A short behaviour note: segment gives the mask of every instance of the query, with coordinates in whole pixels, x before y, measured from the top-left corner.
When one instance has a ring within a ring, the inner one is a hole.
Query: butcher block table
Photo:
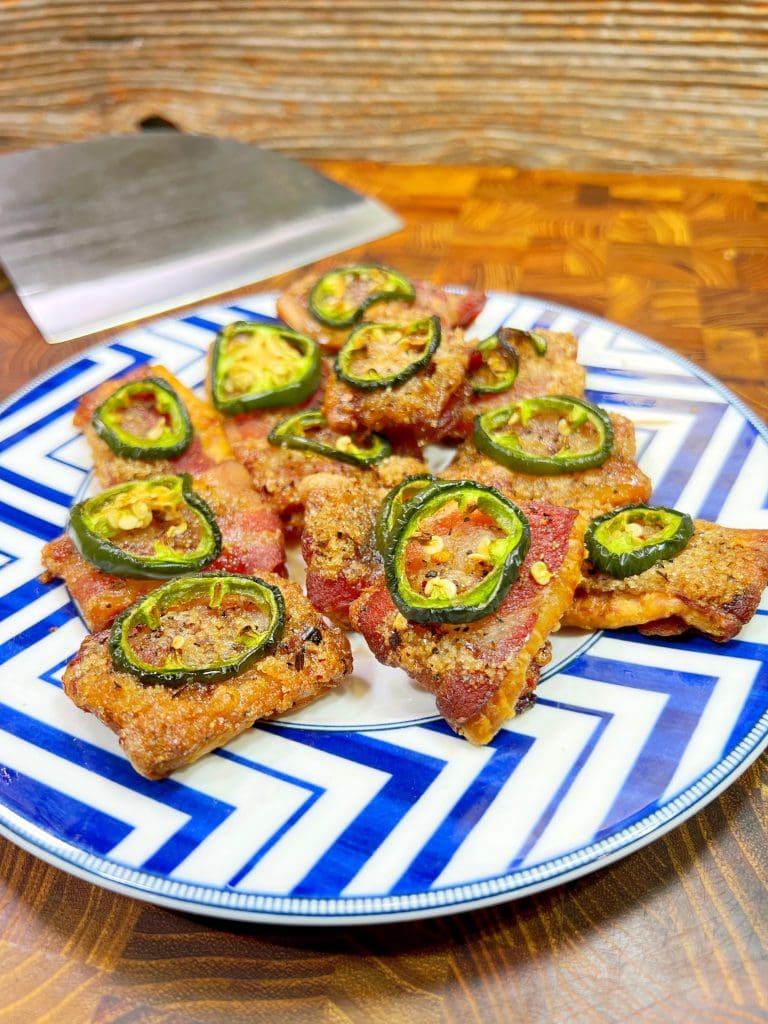
[[[246,924],[194,916],[120,896],[63,872],[0,838],[0,1024],[118,1024],[186,1024],[230,1022],[454,1022],[483,1024],[585,1022],[755,1022],[768,1020],[768,870],[767,759],[762,756],[736,783],[683,824],[638,851],[567,884],[485,909],[401,923],[323,928]],[[406,224],[401,232],[348,254],[393,264],[408,275],[477,288],[531,294],[578,308],[649,335],[721,380],[764,421],[768,416],[768,185],[738,181],[488,168],[324,162],[320,170],[396,208]],[[4,398],[38,374],[94,341],[46,346],[6,283],[0,292],[0,389]]]

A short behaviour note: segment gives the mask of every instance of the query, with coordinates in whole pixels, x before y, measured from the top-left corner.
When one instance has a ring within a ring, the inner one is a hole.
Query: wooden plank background
[[[0,0],[0,149],[134,131],[148,119],[162,118],[184,130],[254,141],[298,158],[352,158],[419,163],[510,164],[525,167],[672,172],[751,178],[763,177],[768,153],[768,4],[649,0],[392,0],[380,6],[365,0],[217,0],[47,0]]]

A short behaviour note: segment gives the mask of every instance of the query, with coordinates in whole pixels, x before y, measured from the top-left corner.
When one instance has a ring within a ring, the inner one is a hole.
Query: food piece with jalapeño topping
[[[393,387],[405,383],[428,365],[441,341],[440,319],[436,316],[401,324],[365,323],[355,328],[335,358],[334,369],[337,377],[352,387],[365,390]]]
[[[501,603],[517,576],[530,544],[530,529],[524,513],[498,491],[470,481],[454,481],[424,490],[411,499],[391,534],[384,556],[386,583],[395,605],[408,621],[428,624],[472,622],[491,614]]]
[[[170,384],[157,376],[129,382],[121,386],[95,409],[92,419],[93,428],[114,453],[122,457],[147,460],[178,457],[189,447],[192,437],[192,427],[186,408]]]
[[[216,682],[243,671],[254,661],[270,652],[281,637],[285,622],[284,600],[278,588],[256,577],[214,572],[200,574],[170,581],[138,601],[118,616],[110,630],[109,649],[116,670],[135,674],[142,682],[169,685],[183,685],[191,681]]]
[[[321,357],[317,341],[279,324],[239,321],[225,327],[216,337],[211,354],[211,395],[214,406],[229,416],[260,409],[300,404],[318,388],[321,372]]]
[[[69,518],[69,531],[80,554],[102,572],[133,579],[163,579],[201,570],[219,555],[221,548],[221,534],[210,507],[193,489],[190,475],[186,474],[130,482],[111,488],[72,507]]]
[[[366,309],[375,302],[394,299],[413,300],[416,295],[414,285],[400,273],[387,267],[372,265],[353,265],[332,270],[319,278],[309,294],[309,308],[314,317],[330,327],[341,328],[350,326],[361,319]]]
[[[584,399],[559,395],[524,399],[499,409],[491,410],[476,417],[473,432],[474,443],[481,452],[502,465],[523,473],[542,475],[572,473],[600,466],[609,458],[613,445],[613,429],[610,418],[604,410]]]
[[[604,572],[616,579],[623,579],[643,572],[659,562],[673,557],[683,550],[694,533],[693,521],[689,515],[669,508],[635,504],[616,509],[593,520],[585,535],[585,544],[590,562],[594,568]]]
[[[323,412],[318,409],[311,409],[292,415],[275,426],[268,436],[269,443],[276,447],[284,447],[319,455],[341,462],[364,468],[380,461],[391,454],[391,446],[384,436],[373,434],[369,436],[365,445],[357,444],[350,436],[336,434],[328,428]]]

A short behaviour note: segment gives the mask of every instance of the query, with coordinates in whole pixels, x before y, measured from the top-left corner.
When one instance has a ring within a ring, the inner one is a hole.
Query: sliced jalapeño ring
[[[507,468],[533,475],[550,475],[577,472],[600,466],[609,458],[613,447],[614,432],[609,416],[603,409],[584,399],[571,396],[555,395],[520,400],[502,408],[491,410],[476,417],[473,429],[473,442],[481,452]]]
[[[495,489],[470,481],[447,481],[438,487],[425,489],[404,506],[403,513],[392,533],[384,555],[385,580],[394,604],[407,620],[422,624],[456,624],[473,622],[492,614],[501,604],[517,577],[530,545],[531,536],[529,523],[521,509]]]
[[[308,302],[310,312],[319,321],[333,328],[342,328],[351,326],[361,319],[366,309],[375,302],[398,299],[409,301],[415,298],[415,287],[410,281],[397,271],[384,266],[361,264],[337,268],[321,276],[311,289]]]
[[[610,511],[593,520],[585,535],[585,544],[589,560],[593,567],[617,579],[623,579],[643,572],[660,562],[673,557],[685,548],[694,532],[694,523],[689,515],[673,509],[636,504],[631,504]]]
[[[193,489],[191,476],[185,474],[164,476],[120,484],[74,505],[70,511],[68,528],[74,544],[84,559],[103,572],[126,578],[145,579],[163,579],[203,569],[219,556],[221,549],[221,534],[210,507]]]
[[[171,580],[137,601],[116,618],[109,635],[108,645],[115,669],[136,675],[143,683],[180,686],[191,682],[212,683],[237,675],[272,651],[283,634],[286,616],[284,599],[279,588],[257,577],[220,572],[207,572]]]
[[[339,435],[329,428],[322,410],[310,409],[290,416],[276,425],[269,434],[267,440],[271,445],[302,451],[363,468],[368,467],[391,455],[391,445],[386,438],[378,434],[369,434],[365,443],[358,443],[350,435]]]
[[[470,385],[476,394],[495,394],[509,390],[514,384],[517,377],[519,366],[519,356],[517,350],[510,344],[505,329],[500,330],[479,342],[473,354],[471,364],[474,368],[469,378]]]
[[[364,390],[392,387],[405,383],[428,365],[441,342],[441,324],[437,315],[405,323],[392,323],[364,322],[354,329],[334,359],[334,369],[337,377],[352,387]]]
[[[321,372],[321,358],[319,346],[314,340],[281,324],[239,321],[223,327],[214,341],[211,357],[211,394],[214,407],[229,416],[254,410],[299,404],[312,395],[319,385]]]
[[[146,460],[178,457],[188,448],[192,438],[192,426],[186,408],[174,389],[163,378],[151,377],[131,381],[117,388],[93,413],[92,424],[96,432],[117,456]]]
[[[404,506],[413,498],[427,488],[444,483],[429,474],[414,474],[406,477],[398,484],[388,492],[383,501],[375,523],[375,538],[378,551],[383,555],[392,531],[403,513]]]

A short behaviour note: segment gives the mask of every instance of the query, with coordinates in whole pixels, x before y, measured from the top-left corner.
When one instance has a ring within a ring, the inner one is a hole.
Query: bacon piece
[[[300,486],[300,495],[304,505],[304,527],[301,538],[302,552],[306,565],[306,589],[308,598],[316,609],[344,628],[350,628],[349,605],[382,575],[382,561],[376,548],[374,532],[376,517],[382,501],[389,489],[378,482],[362,488],[357,480],[335,474],[323,473],[307,477]]]
[[[199,398],[179,381],[162,365],[139,366],[120,378],[106,381],[80,399],[73,418],[75,426],[83,430],[92,453],[96,479],[105,487],[133,479],[143,479],[168,473],[177,474],[187,472],[196,477],[210,467],[234,457],[223,428],[223,420],[219,413]],[[193,429],[193,437],[190,445],[183,454],[173,459],[140,460],[124,458],[115,454],[93,428],[90,421],[96,408],[121,386],[131,381],[140,380],[149,376],[160,377],[173,387],[188,412]]]
[[[561,617],[570,604],[579,577],[583,551],[584,520],[572,509],[558,508],[542,502],[521,506],[530,521],[532,539],[530,548],[517,579],[496,612],[473,623],[461,625],[419,625],[407,622],[398,612],[384,583],[376,584],[351,605],[349,614],[353,627],[361,632],[378,661],[400,668],[437,696],[437,709],[453,729],[477,745],[489,742],[505,721],[513,716],[520,701],[527,704],[537,683],[541,668],[550,658],[548,635],[558,628]],[[541,584],[532,577],[531,566],[542,561],[553,575],[547,583]]]
[[[480,313],[486,302],[486,296],[480,292],[452,293],[428,281],[415,281],[416,297],[412,302],[398,300],[377,302],[366,309],[363,319],[389,323],[419,319],[431,315],[438,315],[445,330],[468,327]],[[335,266],[324,265],[316,267],[289,286],[277,299],[277,311],[279,318],[294,329],[313,338],[330,351],[340,350],[352,328],[332,328],[319,322],[308,310],[309,293],[318,279]]]
[[[650,479],[640,470],[635,461],[635,436],[633,423],[624,416],[612,414],[610,418],[614,429],[614,444],[612,453],[601,466],[579,472],[550,475],[533,475],[515,471],[481,455],[472,441],[468,439],[459,447],[456,458],[442,475],[450,479],[470,479],[495,487],[518,502],[544,500],[557,505],[575,507],[590,519],[606,511],[626,504],[646,502],[650,497],[652,485]]]
[[[470,358],[476,343],[466,338],[460,329],[443,333],[441,342],[428,366],[400,385],[370,390],[362,390],[349,385],[334,376],[328,378],[323,408],[329,425],[344,434],[357,431],[384,432],[387,436],[411,438],[421,443],[440,440],[454,433],[456,423],[471,393],[466,376]]]
[[[465,438],[471,434],[475,416],[509,404],[523,398],[544,395],[562,395],[583,396],[586,374],[584,369],[577,361],[578,341],[572,334],[538,330],[536,331],[548,341],[545,355],[538,355],[532,346],[526,342],[517,346],[519,365],[517,376],[512,388],[496,394],[471,394],[464,406],[454,428],[454,437]],[[473,369],[470,362],[470,375]]]
[[[208,503],[218,523],[222,537],[222,550],[219,556],[208,568],[244,574],[258,574],[264,570],[285,575],[285,554],[281,524],[278,516],[256,494],[246,470],[233,460],[213,467],[194,480],[193,489]],[[117,615],[141,596],[156,588],[163,581],[125,579],[101,572],[82,557],[69,536],[65,534],[46,545],[42,553],[46,581],[59,577],[63,579],[88,628],[94,632],[107,627]]]
[[[693,630],[721,643],[733,638],[754,614],[768,581],[768,531],[729,528],[695,519],[693,536],[681,552],[636,575],[619,580],[586,566],[571,607],[564,618],[565,624],[592,630],[637,626],[643,634],[660,636],[675,636]]]
[[[348,638],[314,611],[298,586],[269,573],[259,573],[261,578],[280,587],[285,600],[286,620],[284,634],[276,649],[241,673],[225,681],[209,683],[191,681],[180,687],[144,684],[133,674],[115,670],[108,648],[108,630],[87,637],[62,677],[65,694],[80,708],[95,715],[116,734],[135,770],[149,779],[159,779],[224,744],[252,726],[255,721],[283,712],[300,703],[305,703],[340,683],[353,667]]]

